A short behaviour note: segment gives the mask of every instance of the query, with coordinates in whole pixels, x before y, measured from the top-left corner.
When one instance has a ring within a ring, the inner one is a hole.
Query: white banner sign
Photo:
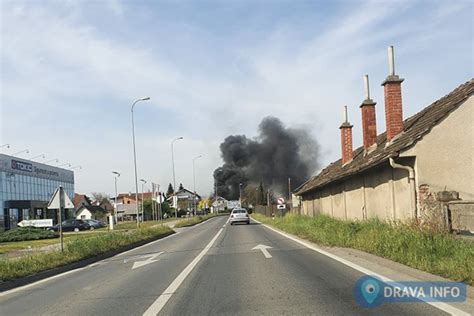
[[[24,220],[18,223],[18,226],[23,227],[31,227],[29,226],[38,227],[48,227],[53,226],[53,220],[51,219],[38,219],[34,220]]]

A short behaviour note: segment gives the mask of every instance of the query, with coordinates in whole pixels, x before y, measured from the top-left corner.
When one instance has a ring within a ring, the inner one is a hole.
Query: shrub
[[[39,228],[31,227],[24,227],[10,230],[0,233],[0,242],[8,242],[21,241],[36,240],[43,239],[56,238],[60,235],[58,233]]]

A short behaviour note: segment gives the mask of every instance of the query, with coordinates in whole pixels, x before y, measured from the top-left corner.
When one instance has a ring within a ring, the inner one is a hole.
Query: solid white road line
[[[324,255],[367,275],[375,276],[385,282],[396,282],[396,281],[367,269],[347,260],[317,247],[311,243],[300,239],[274,228],[270,226],[253,219],[256,222],[261,224],[265,227],[302,245],[308,248]],[[440,302],[434,302],[424,301],[424,302],[437,308],[452,315],[467,316],[472,314],[465,312],[446,303]]]
[[[176,278],[168,287],[143,314],[145,316],[157,315],[176,291],[190,273],[199,262],[209,250],[212,246],[223,230],[222,227],[207,245],[179,275]]]

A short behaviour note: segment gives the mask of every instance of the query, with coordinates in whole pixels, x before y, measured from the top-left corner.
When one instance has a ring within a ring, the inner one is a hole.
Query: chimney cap
[[[361,103],[360,108],[361,108],[365,106],[374,106],[378,103],[375,102],[371,99],[366,99]]]
[[[389,75],[382,83],[381,85],[383,86],[388,83],[401,83],[405,80],[397,75]]]
[[[348,122],[343,122],[339,128],[341,129],[344,128],[351,128],[354,126],[352,125]]]
[[[382,83],[381,85],[383,86],[388,83],[400,83],[404,81],[405,80],[399,77],[399,76],[395,74],[395,68],[394,53],[394,49],[393,45],[392,45],[388,47],[388,55],[389,73],[387,77]]]

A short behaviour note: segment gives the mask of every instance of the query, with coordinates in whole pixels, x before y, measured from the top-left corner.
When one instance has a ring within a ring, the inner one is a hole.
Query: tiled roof
[[[363,146],[362,146],[353,151],[353,160],[343,166],[340,159],[330,164],[317,175],[308,180],[295,191],[295,194],[300,195],[311,191],[335,181],[358,173],[380,164],[385,161],[390,157],[395,157],[400,152],[413,146],[435,126],[461,105],[468,97],[474,93],[474,79],[471,79],[440,99],[425,108],[421,111],[404,121],[404,129],[402,133],[398,135],[387,145],[386,133],[379,134],[376,141],[377,147],[372,151],[365,155]]]
[[[76,208],[79,207],[82,202],[84,202],[88,205],[92,204],[91,203],[90,199],[84,194],[81,194],[75,193],[73,201],[73,203]]]

